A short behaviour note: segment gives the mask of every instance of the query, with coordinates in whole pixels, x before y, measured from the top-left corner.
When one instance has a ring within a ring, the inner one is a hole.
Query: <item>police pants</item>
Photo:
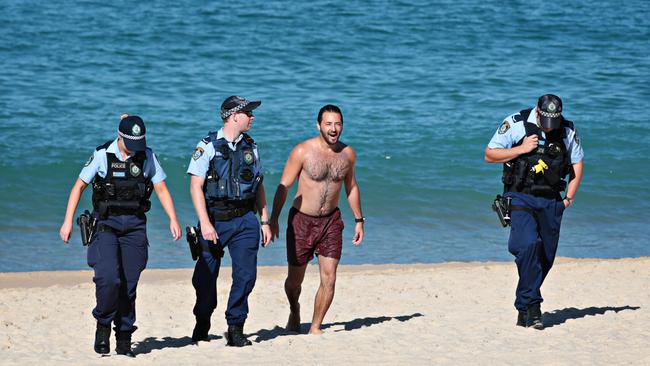
[[[109,227],[103,230],[98,230],[88,248],[87,259],[88,265],[94,269],[94,275],[93,280],[96,286],[96,306],[92,313],[99,323],[108,327],[114,321],[116,331],[131,332],[138,328],[134,326],[136,318],[135,311],[136,290],[140,275],[146,266],[148,258],[148,242],[146,234],[146,218],[133,215],[108,216],[110,217],[98,221],[98,229],[103,225]]]
[[[519,277],[516,293],[515,308],[524,312],[528,306],[541,303],[543,300],[540,289],[545,278],[553,265],[558,245],[562,216],[565,208],[563,202],[560,200],[537,197],[527,194],[510,192],[505,195],[512,197],[512,205],[528,207],[536,214],[521,210],[513,210],[511,214],[511,228],[508,246],[509,252],[516,257],[515,261],[517,265]]]
[[[244,324],[249,310],[248,305],[248,297],[252,291],[256,280],[257,260],[260,238],[260,227],[253,210],[241,217],[237,217],[226,221],[215,221],[214,226],[219,238],[219,245],[228,248],[232,263],[232,283],[227,308],[225,313],[228,326]],[[204,250],[197,260],[192,280],[196,293],[196,302],[193,312],[198,319],[209,319],[217,305],[217,294],[216,283],[222,258],[216,258],[208,251]],[[209,243],[199,236],[199,240],[204,248],[216,245],[213,243]]]

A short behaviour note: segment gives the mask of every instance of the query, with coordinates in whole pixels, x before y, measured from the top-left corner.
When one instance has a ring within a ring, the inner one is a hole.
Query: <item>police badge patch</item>
[[[132,127],[132,132],[134,136],[139,136],[141,132],[141,131],[140,127],[137,124]]]
[[[500,134],[504,134],[510,127],[508,121],[504,121],[502,125],[499,127],[498,132]]]
[[[84,166],[86,167],[90,165],[94,158],[94,155],[95,154],[91,155],[87,161]]]
[[[244,153],[243,158],[244,156],[244,161],[247,165],[251,165],[253,163],[254,159],[253,152],[249,150],[245,150]]]
[[[577,129],[574,129],[574,140],[577,145],[580,145],[580,140]]]
[[[137,177],[141,172],[141,170],[138,166],[131,162],[130,171],[132,175]]]
[[[204,151],[204,149],[200,147],[197,147],[195,150],[195,151],[192,156],[193,160],[197,160],[203,155]]]

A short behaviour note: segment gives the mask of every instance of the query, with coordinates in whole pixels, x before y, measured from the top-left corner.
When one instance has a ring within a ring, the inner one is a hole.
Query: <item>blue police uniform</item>
[[[516,258],[519,277],[516,293],[515,307],[521,312],[526,310],[529,306],[541,303],[543,299],[541,295],[540,288],[554,261],[558,245],[561,221],[565,207],[559,192],[565,189],[566,183],[563,179],[567,174],[570,166],[583,160],[584,153],[573,122],[563,119],[561,126],[547,134],[537,126],[537,120],[534,108],[508,116],[501,124],[488,144],[488,148],[510,148],[520,145],[526,136],[537,134],[539,138],[539,147],[532,152],[504,164],[504,196],[512,198],[511,227],[508,249]]]
[[[255,215],[255,201],[258,188],[262,181],[262,168],[256,145],[248,135],[241,133],[234,142],[227,142],[221,129],[217,132],[212,132],[198,143],[187,170],[188,174],[206,178],[203,188],[208,212],[219,238],[217,244],[205,241],[200,234],[198,238],[204,250],[197,260],[192,280],[197,297],[193,312],[197,319],[208,322],[217,304],[216,283],[223,253],[223,248],[227,247],[232,261],[232,285],[225,314],[228,325],[243,325],[248,315],[248,296],[252,291],[256,280],[257,256],[260,240],[260,226]]]
[[[134,325],[136,319],[135,312],[136,289],[140,274],[146,266],[148,255],[148,242],[146,234],[146,219],[144,212],[150,207],[136,207],[133,203],[135,197],[145,205],[151,192],[152,185],[164,181],[166,176],[151,149],[129,156],[123,161],[116,139],[98,147],[79,174],[79,178],[88,184],[93,184],[93,215],[98,219],[98,229],[88,248],[87,259],[88,265],[94,269],[93,281],[96,285],[96,306],[92,313],[99,325],[108,326],[114,321],[116,332],[131,333],[137,329]]]

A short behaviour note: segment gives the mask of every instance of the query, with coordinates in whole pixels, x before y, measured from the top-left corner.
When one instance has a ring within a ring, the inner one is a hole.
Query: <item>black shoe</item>
[[[247,339],[243,333],[243,324],[241,325],[229,325],[227,335],[227,346],[231,346],[238,347],[249,346],[253,343]]]
[[[528,306],[527,310],[526,319],[526,327],[532,327],[535,329],[540,330],[544,329],[544,325],[542,321],[542,315],[540,307],[540,304],[535,304]]]
[[[116,334],[116,342],[117,344],[115,350],[118,355],[124,355],[130,357],[136,357],[131,348],[131,332],[127,332],[117,331]]]
[[[97,323],[95,338],[94,347],[95,352],[99,354],[106,354],[110,353],[110,335],[111,331],[110,326],[105,326]]]
[[[517,326],[526,327],[526,316],[527,312],[525,311],[518,311],[518,315],[516,324]]]
[[[200,341],[209,341],[209,337],[208,332],[211,326],[209,318],[208,320],[196,318],[196,324],[193,331],[192,336],[192,342],[197,343]]]

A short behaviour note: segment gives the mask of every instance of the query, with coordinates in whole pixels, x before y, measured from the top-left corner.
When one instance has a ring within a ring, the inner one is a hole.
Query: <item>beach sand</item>
[[[516,314],[513,305],[517,275],[514,263],[452,263],[425,265],[340,266],[334,301],[324,321],[324,335],[286,334],[282,329],[287,320],[288,306],[283,290],[284,267],[260,267],[256,286],[250,298],[250,313],[245,329],[254,346],[238,349],[226,347],[223,335],[226,326],[223,314],[230,285],[230,269],[222,268],[218,290],[218,307],[212,318],[211,341],[192,346],[190,337],[194,322],[192,311],[194,300],[190,269],[166,270],[144,270],[138,290],[136,331],[133,336],[136,359],[114,355],[101,357],[93,352],[95,322],[90,313],[95,303],[91,271],[60,272],[0,273],[0,365],[50,364],[107,365],[128,364],[189,365],[248,364],[398,364],[544,364],[549,365],[650,364],[650,258],[610,260],[573,259],[559,258],[542,288],[545,299],[542,308],[547,329],[540,331],[515,326]],[[317,266],[310,266],[302,290],[302,331],[307,331],[318,281]],[[114,349],[113,334],[110,347]]]

